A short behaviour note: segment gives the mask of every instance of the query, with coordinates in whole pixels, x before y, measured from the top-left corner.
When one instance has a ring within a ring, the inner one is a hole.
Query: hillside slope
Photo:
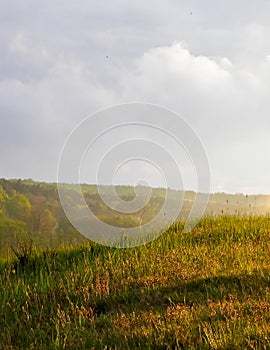
[[[168,232],[149,244],[137,248],[127,249],[113,249],[90,243],[85,244],[79,248],[72,248],[39,252],[31,258],[25,266],[16,263],[2,264],[0,275],[0,349],[7,349],[268,349],[270,345],[270,217],[231,217],[225,216],[215,219],[206,217],[191,233],[182,233],[183,224],[174,225]]]

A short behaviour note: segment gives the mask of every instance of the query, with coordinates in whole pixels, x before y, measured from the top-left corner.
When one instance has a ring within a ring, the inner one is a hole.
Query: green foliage
[[[31,205],[28,199],[22,194],[15,194],[14,196],[6,200],[5,204],[5,208],[7,213],[9,217],[16,220],[20,220],[26,222],[28,221],[30,216],[31,210]]]
[[[20,232],[22,225],[30,232],[36,246],[40,248],[51,247],[56,247],[60,244],[78,244],[87,240],[78,232],[74,228],[67,219],[59,201],[57,184],[36,182],[31,179],[23,180],[10,180],[0,179],[0,227],[2,227],[2,234],[0,241],[0,257],[6,254],[4,247],[8,247],[7,240],[13,239],[16,223],[11,230],[6,224],[9,219],[15,220]],[[117,210],[120,202],[111,195],[116,192],[122,201],[131,202],[137,193],[136,201],[144,203],[149,191],[146,187],[140,186],[135,189],[131,186],[100,186],[83,184],[81,185],[63,184],[69,205],[75,205],[78,210],[78,220],[84,220],[84,210],[87,204],[91,211],[104,222],[120,228],[141,226],[155,218],[160,211],[164,203],[166,190],[161,188],[155,188],[151,190],[151,197],[141,209],[131,214],[124,214]],[[270,212],[270,196],[246,196],[242,194],[230,195],[223,193],[211,194],[205,214],[214,216],[235,215],[249,216],[265,214]],[[170,205],[173,209],[178,206],[180,198],[184,196],[183,207],[177,219],[181,220],[186,219],[196,196],[195,192],[189,191],[184,192],[169,190]],[[111,203],[116,210],[110,208],[100,197],[100,193]],[[80,200],[79,191],[83,193],[85,202]]]
[[[4,216],[5,210],[5,203],[8,199],[8,195],[6,193],[3,189],[1,185],[0,186],[0,218],[3,214]]]
[[[4,216],[0,217],[0,257],[6,257],[8,253],[9,248],[16,238],[16,236],[18,236],[22,235],[26,231],[27,227],[26,223],[16,220],[12,219],[7,216]]]

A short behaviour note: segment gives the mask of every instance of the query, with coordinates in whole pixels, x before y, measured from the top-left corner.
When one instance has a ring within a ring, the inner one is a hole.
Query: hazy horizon
[[[144,185],[138,185],[134,186],[130,184],[125,184],[121,183],[115,184],[109,184],[99,183],[101,184],[82,182],[81,183],[63,182],[59,183],[59,184],[68,185],[72,185],[76,186],[80,185],[93,186],[101,186],[107,187],[105,186],[122,187],[120,186],[127,187],[149,187],[152,189],[160,189],[176,191],[185,192],[192,192],[197,193],[196,190],[188,188],[186,189],[169,188],[161,187],[157,186],[155,187]],[[269,196],[270,198],[270,193],[254,193],[232,192],[227,192],[219,191],[221,192],[216,191],[218,192],[210,192],[210,195],[221,194],[231,195],[235,196],[240,195],[252,197],[261,196]],[[20,180],[24,182],[25,181],[32,181],[36,183],[54,184],[58,185],[57,181],[46,181],[41,179],[39,180],[31,178],[3,178],[2,176],[2,179],[7,180],[16,181]]]

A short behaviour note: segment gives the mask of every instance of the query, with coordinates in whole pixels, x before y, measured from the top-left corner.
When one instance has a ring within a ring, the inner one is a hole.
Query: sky
[[[198,136],[208,157],[212,192],[249,193],[270,193],[270,40],[270,0],[209,1],[187,1],[171,0],[165,1],[108,1],[52,0],[0,1],[0,177],[11,178],[30,178],[40,181],[56,181],[59,158],[66,140],[81,121],[96,112],[111,106],[136,101],[165,107],[182,117]],[[164,185],[156,171],[147,164],[126,162],[119,174],[118,183],[136,183],[146,175],[149,184],[155,186]],[[89,152],[87,171],[84,180],[91,183],[95,180],[96,170],[91,168],[91,158]],[[196,189],[196,179],[187,170],[186,189]],[[94,119],[102,129],[102,117]],[[168,149],[168,142],[161,137],[160,142],[165,142],[163,149]],[[100,142],[104,152],[109,143]],[[131,131],[137,135],[143,131],[135,128]],[[116,135],[107,135],[112,142]],[[110,170],[108,162],[105,172]]]

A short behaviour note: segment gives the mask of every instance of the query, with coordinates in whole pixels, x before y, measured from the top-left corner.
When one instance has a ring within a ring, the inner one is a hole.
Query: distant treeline
[[[26,235],[32,238],[37,247],[52,247],[62,244],[80,244],[86,240],[69,222],[61,206],[56,183],[36,182],[30,179],[26,180],[17,179],[13,180],[0,179],[0,255],[5,254],[6,248]],[[71,184],[66,184],[65,188],[73,202],[80,189],[84,195],[85,203],[100,220],[117,227],[132,227],[141,225],[154,218],[162,208],[167,190],[160,188],[152,189],[151,197],[144,207],[130,214],[124,214],[117,210],[119,204],[113,195],[114,190],[122,201],[130,202],[139,194],[143,200],[149,192],[149,188],[141,187],[135,189],[131,186],[100,186],[83,184],[79,187]],[[270,210],[270,196],[263,195],[253,196],[247,196],[242,194],[230,195],[223,193],[211,194],[205,214],[214,216],[225,215],[244,215],[267,214]],[[185,220],[195,200],[196,193],[192,191],[183,192],[170,190],[170,203],[174,207],[182,196],[183,206],[178,218],[180,220]],[[104,198],[113,203],[113,210],[100,198],[100,191]]]
[[[0,256],[6,255],[7,247],[18,244],[21,239],[31,238],[36,246],[41,247],[49,247],[56,246],[60,244],[76,243],[80,243],[85,240],[72,226],[67,219],[61,207],[56,184],[37,183],[31,180],[12,180],[0,179]]]

